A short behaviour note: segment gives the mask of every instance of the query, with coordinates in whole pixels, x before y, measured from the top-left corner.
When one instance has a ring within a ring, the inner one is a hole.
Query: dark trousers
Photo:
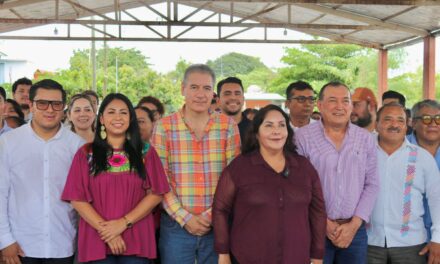
[[[367,246],[368,240],[365,225],[366,224],[362,224],[353,238],[352,242],[348,248],[339,248],[332,244],[332,242],[328,239],[326,239],[326,244],[324,260],[324,264],[365,264],[367,257]]]
[[[24,257],[20,257],[21,263],[24,264],[72,264],[74,260],[74,256],[70,256],[72,257],[62,258],[40,258]]]
[[[422,244],[420,245],[404,247],[394,247],[390,248],[373,246],[368,246],[368,264],[423,264],[427,263],[427,259],[426,255],[422,256],[418,254],[423,248],[427,244]]]

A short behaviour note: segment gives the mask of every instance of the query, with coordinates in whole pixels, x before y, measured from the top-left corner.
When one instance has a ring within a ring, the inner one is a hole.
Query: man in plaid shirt
[[[160,239],[159,246],[163,264],[178,263],[182,264],[205,263],[217,263],[217,257],[213,245],[214,241],[211,223],[211,207],[218,180],[222,171],[240,152],[240,138],[238,128],[233,119],[223,114],[209,113],[210,104],[213,97],[213,88],[215,84],[215,74],[207,65],[198,64],[187,67],[182,84],[182,93],[185,98],[185,104],[181,110],[158,121],[153,134],[152,141],[163,163],[169,182],[172,191],[165,195],[163,205],[166,212],[162,214]]]

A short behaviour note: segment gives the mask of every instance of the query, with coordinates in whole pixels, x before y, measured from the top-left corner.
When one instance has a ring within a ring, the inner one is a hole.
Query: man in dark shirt
[[[217,93],[219,97],[219,101],[222,112],[223,113],[233,118],[237,124],[239,129],[241,142],[243,143],[247,129],[252,122],[244,115],[243,115],[241,110],[243,106],[244,102],[244,91],[243,86],[241,80],[235,77],[229,77],[222,80],[217,84]]]

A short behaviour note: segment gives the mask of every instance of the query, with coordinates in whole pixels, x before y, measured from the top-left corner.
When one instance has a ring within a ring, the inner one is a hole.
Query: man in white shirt
[[[11,128],[10,128],[5,120],[4,115],[3,117],[4,113],[6,98],[6,93],[3,87],[0,87],[0,136],[6,132],[11,130]]]
[[[406,118],[405,108],[397,103],[390,103],[385,105],[378,111],[377,116],[378,146],[377,144],[379,174],[380,178],[380,191],[372,214],[368,231],[368,263],[373,264],[389,263],[410,264],[427,263],[425,254],[429,252],[429,263],[440,263],[440,187],[440,175],[434,158],[426,150],[411,143],[405,138],[406,130]],[[423,195],[426,195],[433,222],[431,241],[426,245],[427,236],[423,220],[424,209],[423,202]]]
[[[62,202],[60,198],[73,157],[77,150],[84,143],[82,139],[61,125],[61,121],[66,100],[66,94],[61,85],[53,80],[43,80],[30,87],[30,110],[33,115],[32,122],[7,133],[0,138],[0,247],[4,261],[8,264],[28,263],[33,264],[67,264],[73,262],[74,246],[76,231],[75,225],[76,219],[74,211],[68,203]]]

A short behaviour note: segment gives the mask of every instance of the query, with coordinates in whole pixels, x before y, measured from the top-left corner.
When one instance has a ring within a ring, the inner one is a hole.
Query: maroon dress
[[[239,156],[226,167],[222,174],[215,194],[213,206],[213,223],[215,235],[215,251],[220,254],[232,254],[240,264],[271,263],[299,264],[310,263],[311,258],[322,259],[324,255],[326,226],[326,218],[325,207],[319,178],[316,171],[307,159],[295,154],[287,155],[286,160],[286,169],[281,173],[275,172],[264,160],[259,151]]]
[[[154,148],[150,147],[145,157],[145,165],[147,177],[144,181],[135,172],[130,172],[128,159],[122,151],[114,151],[114,155],[109,159],[110,169],[95,176],[90,175],[88,161],[91,157],[90,144],[86,145],[79,149],[75,156],[69,172],[66,184],[61,199],[68,201],[80,201],[89,202],[101,217],[107,220],[119,219],[128,213],[146,196],[147,190],[151,190],[154,194],[163,194],[169,191],[169,187],[162,164]],[[149,214],[121,234],[127,249],[123,255],[133,255],[152,259],[156,257],[155,229],[152,214]],[[78,239],[78,253],[80,262],[86,262],[96,260],[105,259],[107,254],[112,254],[110,248],[100,238],[99,233],[81,217],[79,224]]]

